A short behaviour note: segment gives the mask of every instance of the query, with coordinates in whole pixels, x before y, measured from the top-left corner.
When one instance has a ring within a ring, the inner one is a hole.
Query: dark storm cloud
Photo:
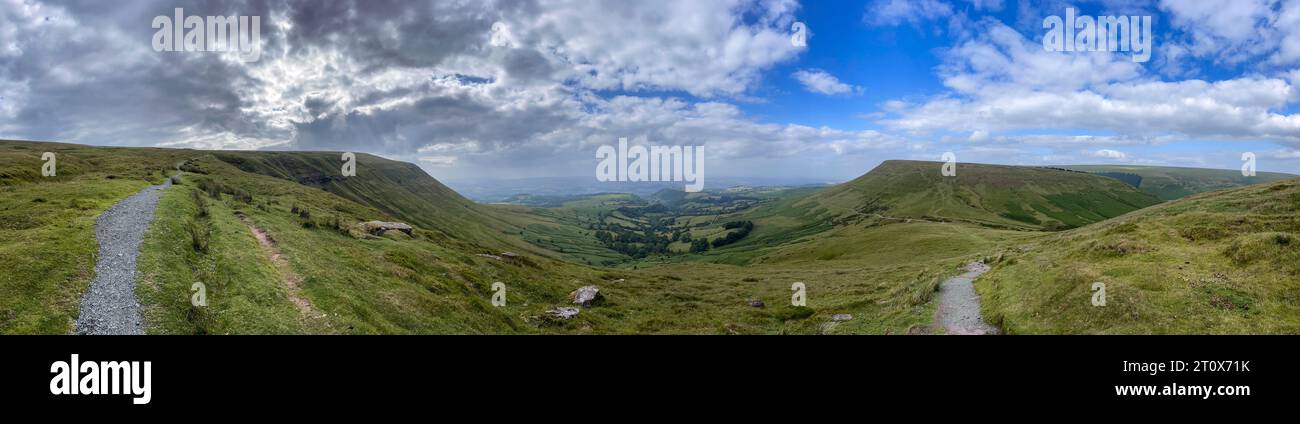
[[[154,15],[171,15],[173,6],[155,2],[50,2],[31,16],[22,16],[16,7],[2,17],[22,29],[14,42],[21,45],[22,56],[0,60],[0,79],[23,82],[29,93],[10,130],[29,138],[65,140],[107,144],[150,144],[170,138],[171,133],[183,128],[250,133],[258,130],[257,125],[244,119],[241,100],[230,87],[247,82],[241,66],[220,61],[215,55],[153,52],[150,41],[155,31],[150,25]],[[234,10],[232,5],[205,2],[185,6],[187,12],[217,14]]]
[[[626,98],[610,104],[608,91],[655,91],[710,97],[743,96],[762,70],[797,54],[785,32],[796,6],[788,0],[722,2],[452,1],[129,1],[0,1],[0,136],[117,145],[152,145],[205,148],[348,150],[374,153],[433,166],[470,165],[495,170],[507,166],[523,168],[589,161],[593,146],[623,137],[673,135],[693,143],[724,143],[736,135],[789,144],[782,126],[756,124],[735,115],[716,117],[658,97]],[[151,46],[154,16],[171,16],[178,6],[189,16],[260,16],[261,56],[257,62],[241,62],[231,54],[211,52],[155,52]]]

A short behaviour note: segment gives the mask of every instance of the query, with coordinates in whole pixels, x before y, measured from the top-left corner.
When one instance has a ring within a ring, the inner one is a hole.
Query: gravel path
[[[114,205],[98,218],[96,224],[96,236],[99,245],[95,279],[81,301],[81,308],[76,327],[76,334],[143,334],[142,322],[139,305],[134,292],[135,284],[136,261],[144,234],[153,218],[160,195],[159,191],[172,185],[169,178],[161,185],[149,187]]]
[[[949,279],[943,282],[940,288],[939,318],[947,334],[968,335],[999,334],[999,329],[983,322],[980,313],[980,299],[973,286],[973,280],[989,270],[988,266],[982,263],[976,262],[966,265],[964,274]]]

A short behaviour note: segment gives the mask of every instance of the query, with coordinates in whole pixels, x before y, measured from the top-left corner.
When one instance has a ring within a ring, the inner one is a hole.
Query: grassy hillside
[[[931,297],[937,281],[963,260],[943,250],[914,262],[869,266],[863,259],[792,261],[780,266],[754,265],[633,263],[618,269],[591,267],[551,258],[551,253],[524,240],[530,226],[549,225],[562,230],[574,228],[516,206],[483,206],[465,202],[425,175],[406,175],[407,165],[361,155],[358,176],[342,180],[327,177],[335,154],[240,153],[150,149],[117,149],[21,142],[0,146],[4,159],[2,209],[5,215],[0,265],[10,277],[0,283],[3,333],[69,333],[78,313],[78,300],[94,276],[94,219],[104,209],[182,167],[180,183],[163,192],[157,214],[142,244],[136,291],[150,334],[375,333],[689,333],[726,334],[903,333],[928,326],[934,307]],[[568,304],[567,293],[588,283],[600,286],[606,301],[565,322],[545,319],[544,310]],[[374,219],[406,221],[416,226],[413,235],[369,236],[357,230],[355,223]],[[49,179],[39,177],[40,151],[59,150],[60,173]],[[807,283],[808,307],[790,306],[791,283]],[[490,305],[494,281],[507,283],[507,306]],[[567,205],[568,211],[590,213],[604,208],[590,200]],[[207,306],[192,305],[194,283],[204,284]],[[857,319],[833,324],[831,315],[850,312]],[[704,229],[723,217],[695,216]],[[634,217],[609,215],[610,222],[631,221]],[[517,259],[501,256],[505,248],[520,253]],[[764,300],[764,308],[750,307],[749,300]]]
[[[49,143],[0,142],[0,285],[0,333],[70,333],[81,296],[95,274],[94,218],[113,204],[181,169],[180,183],[165,191],[141,249],[136,290],[149,334],[664,333],[743,334],[931,333],[937,284],[967,262],[990,257],[996,268],[976,283],[985,298],[986,317],[1013,333],[1300,332],[1300,212],[1300,180],[1208,193],[1130,213],[1160,201],[1117,180],[1075,171],[961,164],[956,178],[941,178],[938,163],[889,161],[855,181],[831,188],[745,189],[685,195],[664,192],[650,201],[627,195],[582,195],[546,208],[471,203],[412,165],[358,154],[358,176],[342,178],[338,153],[236,152],[102,148]],[[599,285],[606,301],[565,322],[546,318],[546,309],[569,305],[567,293],[583,285]],[[634,258],[595,239],[596,231],[646,238],[628,245],[657,245],[668,249]],[[412,234],[367,235],[356,224],[371,220],[402,221],[414,225]],[[742,231],[734,222],[753,226],[740,240],[692,253],[686,238],[714,241]],[[1109,305],[1092,308],[1088,288],[1094,281],[1108,284]],[[41,152],[58,153],[58,176],[40,177]],[[806,284],[808,306],[790,306],[791,284]],[[491,305],[494,282],[507,284],[507,305]],[[194,283],[204,284],[207,306],[192,305]],[[853,314],[850,321],[831,321],[834,314]],[[1084,227],[1062,232],[1037,231],[1075,226]]]
[[[0,141],[0,290],[0,334],[17,333],[63,334],[71,332],[79,311],[80,297],[93,279],[97,250],[94,228],[96,218],[118,201],[150,185],[160,183],[192,152],[166,149],[132,149],[140,154],[131,161],[121,160],[127,149],[95,148],[70,144]],[[56,176],[42,177],[43,152],[55,152]]]
[[[547,254],[546,250],[533,248],[516,236],[519,230],[515,224],[501,220],[493,206],[479,205],[463,197],[431,177],[416,165],[390,160],[367,154],[357,154],[356,177],[344,177],[341,173],[341,152],[244,152],[222,151],[212,152],[212,156],[245,172],[273,177],[326,191],[357,203],[371,207],[428,230],[438,232],[442,237],[483,245],[484,253],[494,250],[524,249],[536,254]],[[205,172],[200,166],[192,171]]]
[[[870,172],[852,181],[824,190],[801,203],[826,212],[829,219],[840,222],[851,222],[870,219],[916,219],[940,222],[959,221],[996,228],[1046,230],[1073,228],[1100,221],[1159,203],[1159,200],[1117,180],[1083,173],[1044,168],[970,164],[958,164],[956,177],[941,176],[941,162],[886,161]]]
[[[184,168],[200,172],[185,173],[182,184],[166,193],[142,251],[138,292],[146,309],[147,330],[154,333],[506,333],[551,331],[537,319],[546,308],[567,303],[564,295],[578,286],[597,282],[595,270],[527,254],[511,259],[482,256],[502,253],[503,243],[482,222],[460,222],[464,232],[442,227],[456,219],[470,220],[455,193],[432,204],[416,206],[414,200],[379,197],[374,205],[354,201],[352,197],[368,202],[377,193],[394,193],[381,182],[397,178],[374,165],[368,175],[361,160],[357,176],[333,183],[325,190],[284,178],[246,172],[239,166],[217,158],[223,153],[200,156]],[[355,224],[372,220],[406,221],[416,227],[411,237],[394,231],[381,237],[364,234]],[[212,229],[208,250],[195,249],[187,227],[193,222]],[[188,302],[192,282],[207,284],[209,306],[195,308]],[[494,281],[507,284],[507,306],[494,308],[490,303]],[[246,152],[244,158],[265,159],[265,163],[283,164],[308,158],[260,158]],[[273,246],[260,246],[253,232],[263,231]],[[395,195],[431,196],[430,192],[412,188]],[[272,255],[278,255],[287,265],[278,268]],[[198,213],[206,203],[208,214]]]
[[[1300,180],[1290,180],[1196,195],[1099,224],[1054,235],[1040,242],[1009,252],[998,265],[975,284],[984,297],[984,315],[1011,333],[1144,333],[1169,334],[1200,333],[1300,333]],[[1090,303],[1092,283],[1106,284],[1107,304],[1099,308]]]
[[[1131,184],[1140,190],[1164,200],[1173,200],[1199,193],[1295,178],[1295,175],[1281,173],[1259,172],[1255,177],[1244,177],[1239,170],[1227,170],[1192,168],[1116,165],[1073,165],[1060,167],[1062,168],[1103,175],[1119,179]]]
[[[493,333],[673,333],[734,334],[897,333],[927,327],[933,313],[932,295],[937,279],[953,270],[961,259],[920,256],[922,261],[869,268],[851,262],[744,268],[728,265],[638,266],[634,269],[600,269],[526,255],[526,263],[478,256],[479,249],[493,242],[458,233],[456,239],[444,239],[440,232],[418,229],[415,236],[358,237],[330,227],[336,217],[346,224],[365,219],[400,219],[381,211],[322,190],[281,179],[246,172],[209,156],[193,163],[208,174],[188,174],[181,187],[167,193],[164,202],[174,207],[156,222],[145,249],[139,292],[146,306],[150,333]],[[281,275],[265,256],[246,253],[259,251],[252,238],[237,225],[241,221],[267,231],[302,282],[301,294],[320,315],[297,313]],[[188,248],[188,235],[168,228],[169,223],[184,223],[196,213],[195,188],[208,186],[218,181],[223,189],[216,199],[204,190],[214,228],[213,245],[205,254]],[[546,308],[568,304],[564,296],[577,286],[598,284],[607,300],[570,321],[554,322],[538,318]],[[208,285],[210,306],[196,309],[187,302],[191,282],[203,281]],[[507,282],[510,302],[500,309],[489,305],[493,281]],[[808,284],[808,307],[789,306],[793,282]],[[831,324],[831,315],[848,312],[860,317],[847,323]],[[573,209],[594,208],[596,199],[570,205]],[[765,308],[750,307],[747,300],[764,300]],[[310,220],[292,212],[295,208],[309,210]],[[505,208],[491,213],[518,213],[516,209]],[[528,219],[525,213],[508,219]]]

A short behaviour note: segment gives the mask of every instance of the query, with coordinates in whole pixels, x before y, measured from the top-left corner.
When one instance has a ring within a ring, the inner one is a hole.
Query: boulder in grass
[[[844,321],[848,321],[853,319],[853,316],[850,314],[836,314],[831,317],[832,321],[840,322]]]
[[[413,228],[408,224],[397,222],[369,221],[359,224],[365,232],[372,235],[381,236],[390,231],[399,231],[409,236],[413,234]]]
[[[765,303],[760,300],[754,299],[752,300],[748,300],[747,303],[750,306],[756,308],[763,308],[765,307]]]
[[[590,307],[603,301],[604,297],[597,286],[593,285],[587,285],[579,288],[570,293],[569,298],[575,304],[585,307]]]

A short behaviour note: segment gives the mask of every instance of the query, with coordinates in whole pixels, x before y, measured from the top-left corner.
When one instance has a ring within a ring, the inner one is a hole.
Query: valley
[[[70,144],[0,141],[0,266],[8,276],[0,285],[0,333],[75,333],[78,301],[95,276],[94,219],[114,204],[180,170],[177,183],[163,191],[139,252],[136,289],[147,334],[945,334],[939,312],[939,287],[973,261],[992,268],[973,282],[985,321],[1007,333],[1296,333],[1300,293],[1296,280],[1296,180],[1247,185],[1167,201],[1116,178],[1065,169],[962,164],[956,178],[941,177],[938,162],[887,161],[856,180],[833,186],[744,186],[690,193],[670,188],[647,194],[514,195],[506,205],[470,202],[412,165],[358,153],[356,177],[339,176],[339,152],[248,152],[89,147]],[[571,305],[569,293],[586,286],[597,286],[602,300],[562,319],[551,312]],[[407,223],[413,231],[370,233],[360,224],[371,221]],[[1090,284],[1106,282],[1110,303],[1099,309],[1088,304]],[[49,150],[60,157],[57,177],[40,177],[41,155]],[[805,284],[806,305],[791,306],[793,283]],[[206,306],[192,303],[196,281],[206,287]],[[492,303],[497,281],[505,288],[504,305]]]

